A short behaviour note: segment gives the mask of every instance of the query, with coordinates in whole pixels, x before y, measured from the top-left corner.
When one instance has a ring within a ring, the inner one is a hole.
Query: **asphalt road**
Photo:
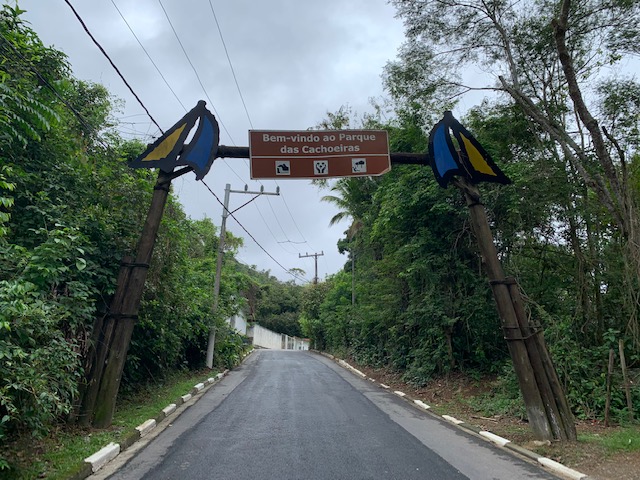
[[[261,350],[253,353],[242,366],[232,372],[162,431],[121,455],[100,476],[115,479],[225,479],[385,479],[482,480],[553,479],[558,478],[481,439],[475,437],[415,408],[407,402],[374,384],[356,377],[322,356],[311,353]]]

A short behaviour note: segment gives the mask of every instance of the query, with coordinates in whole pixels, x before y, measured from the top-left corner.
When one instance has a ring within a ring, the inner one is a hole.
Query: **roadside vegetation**
[[[129,428],[130,419],[120,416],[110,431],[86,434],[75,426],[86,379],[85,370],[94,320],[104,317],[113,294],[122,257],[133,253],[146,216],[154,184],[154,172],[128,169],[126,162],[142,152],[146,143],[121,137],[116,119],[121,104],[102,86],[75,79],[63,53],[43,45],[34,31],[21,20],[21,9],[5,4],[0,10],[0,474],[14,479],[24,475],[15,468],[42,469],[30,458],[40,458],[40,449],[54,455],[56,441],[61,443],[60,457],[68,455],[65,444],[80,432],[82,452],[89,451],[121,428]],[[174,376],[200,372],[204,365],[209,327],[217,327],[214,365],[222,369],[236,366],[247,347],[246,340],[226,326],[225,320],[243,309],[249,316],[258,312],[269,323],[286,326],[294,334],[300,331],[290,312],[297,308],[296,286],[292,282],[283,284],[269,274],[241,264],[233,257],[243,240],[227,234],[219,307],[212,315],[214,276],[219,235],[211,219],[193,220],[187,216],[175,196],[171,193],[159,233],[121,383],[118,405],[144,398],[139,393],[168,382]],[[51,461],[46,455],[42,461],[46,472]]]
[[[429,131],[447,109],[456,108],[458,96],[478,86],[464,75],[469,68],[493,77],[481,91],[485,101],[458,116],[512,181],[510,185],[480,184],[483,199],[504,271],[517,278],[531,323],[542,330],[572,410],[578,420],[604,419],[607,407],[611,423],[636,422],[640,403],[640,144],[640,85],[626,66],[640,53],[631,38],[638,38],[638,2],[569,1],[493,2],[432,2],[393,0],[407,28],[407,39],[396,60],[389,62],[382,77],[391,99],[374,114],[359,117],[346,107],[329,115],[322,128],[383,128],[389,131],[391,152],[426,152]],[[495,376],[500,384],[487,400],[522,415],[522,400],[463,197],[455,188],[440,189],[428,167],[400,166],[380,178],[344,178],[325,185],[325,200],[341,208],[336,220],[347,220],[338,248],[349,256],[344,269],[322,284],[308,287],[303,294],[301,321],[303,332],[318,347],[375,367],[389,367],[400,373],[404,381],[418,387],[443,376],[461,374],[473,377]]]
[[[156,394],[162,407],[175,398],[175,391],[153,390],[184,378],[188,384],[201,375],[210,326],[218,329],[214,364],[223,368],[237,364],[246,346],[224,321],[242,308],[249,318],[279,332],[311,338],[312,346],[397,375],[397,380],[429,396],[438,393],[438,383],[461,377],[486,384],[468,396],[462,385],[456,405],[492,425],[508,417],[510,432],[526,431],[523,404],[463,200],[455,189],[440,189],[428,167],[398,166],[382,177],[347,178],[319,186],[341,211],[335,220],[349,220],[337,248],[348,256],[344,269],[317,285],[298,286],[239,263],[233,256],[243,239],[227,237],[219,310],[211,314],[218,233],[211,219],[191,220],[171,194],[161,227],[126,365],[114,425],[104,432],[79,430],[75,425],[93,324],[108,308],[122,257],[134,251],[153,189],[154,172],[129,169],[125,164],[144,149],[144,141],[122,139],[115,118],[120,104],[103,86],[76,80],[63,54],[42,44],[36,33],[20,20],[20,10],[4,4],[0,14],[0,473],[14,479],[62,475],[74,466],[59,466],[55,457],[79,458],[149,417],[140,407]],[[640,84],[622,68],[638,53],[638,2],[587,0],[577,2],[549,0],[511,4],[490,1],[437,3],[394,0],[407,26],[407,42],[383,73],[390,101],[362,119],[345,108],[329,115],[323,128],[382,128],[389,131],[391,152],[426,152],[429,129],[464,91],[462,67],[488,70],[497,79],[484,102],[459,116],[514,183],[506,186],[481,185],[503,267],[519,281],[532,322],[542,329],[574,415],[581,426],[601,425],[607,413],[614,430],[579,430],[579,446],[591,445],[600,457],[622,451],[637,452],[640,393]],[[566,449],[559,459],[580,447],[539,446]]]
[[[61,426],[51,429],[46,436],[37,438],[26,436],[11,444],[6,454],[11,460],[12,468],[0,472],[0,479],[25,480],[36,478],[63,480],[72,476],[82,467],[85,458],[112,442],[118,443],[126,439],[138,425],[151,418],[156,418],[162,409],[192,390],[193,386],[217,373],[208,369],[198,371],[175,372],[167,376],[162,380],[141,388],[136,391],[123,394],[115,413],[112,426],[105,430],[100,430],[70,426]]]
[[[542,456],[553,459],[594,479],[605,480],[635,480],[640,466],[640,429],[636,423],[625,420],[606,426],[601,418],[577,419],[576,424],[578,435],[578,442],[556,442],[540,441],[535,438],[528,424],[525,411],[517,391],[510,394],[504,388],[516,389],[518,387],[505,385],[500,376],[456,373],[435,377],[421,386],[411,385],[402,379],[402,373],[389,368],[360,365],[351,358],[350,363],[371,377],[395,390],[400,390],[415,399],[420,399],[431,407],[430,412],[439,415],[448,415],[478,428],[501,436]]]

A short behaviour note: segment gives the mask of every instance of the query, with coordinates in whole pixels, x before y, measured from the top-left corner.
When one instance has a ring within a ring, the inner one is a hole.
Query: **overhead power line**
[[[236,145],[231,135],[227,129],[215,107],[214,103],[211,99],[200,77],[179,36],[161,0],[158,1],[160,5],[181,49],[192,69],[205,95],[209,101],[209,103],[214,112],[216,116],[218,121],[231,140],[234,145]]]
[[[64,0],[71,9],[87,34],[109,62],[119,76],[151,120],[162,133],[164,132],[110,57],[93,35],[79,14],[69,0]],[[198,82],[217,117],[219,122],[231,141],[235,145],[233,138],[223,122],[201,79],[178,34],[162,1],[158,1],[183,53],[194,73]],[[213,5],[210,0],[210,6],[235,83],[251,128],[254,127],[232,63]],[[187,110],[139,39],[122,13],[113,0],[111,0],[114,6],[140,46],[156,69],[159,74],[182,107]],[[279,220],[278,216],[270,202],[270,207],[281,230],[286,239],[286,243],[291,243],[297,251],[296,244],[301,243],[292,241],[287,235]],[[301,231],[284,197],[283,198],[286,209],[303,241],[302,243],[308,243]],[[284,249],[269,226],[259,208],[258,212],[276,242]],[[257,245],[261,248],[288,273],[288,270],[280,264],[256,241]],[[242,180],[240,176],[229,164],[225,162],[235,175]],[[255,239],[247,230],[242,227],[251,238],[255,241]]]
[[[149,117],[163,135],[164,131],[151,114],[147,108],[138,96],[110,57],[101,45],[92,34],[87,26],[81,17],[75,9],[69,0],[64,0],[70,8],[82,26],[85,31],[109,62],[113,68],[120,77],[131,93],[145,111]]]
[[[22,54],[13,44],[10,40],[5,37],[1,32],[0,36],[3,39],[5,44],[9,46],[18,57],[25,62],[25,64],[38,78],[54,95],[55,97],[59,99],[68,110],[75,115],[79,122],[89,131],[98,133],[97,128],[89,124],[87,120],[82,115],[74,106],[64,98],[62,96],[53,85],[50,84],[46,79]],[[98,137],[96,137],[98,142],[107,150],[111,148]]]
[[[213,5],[212,0],[209,0],[210,9],[214,19],[230,69],[249,124],[252,129],[254,128],[251,117],[248,110],[232,61],[230,57],[226,43]],[[268,203],[281,230],[287,242],[292,244],[301,243],[291,241],[283,228],[277,215],[269,199]],[[295,226],[302,238],[304,243],[308,243],[306,239],[300,230],[296,221],[292,214],[284,196],[281,194],[282,199],[289,214]],[[262,213],[258,208],[258,212],[262,217]],[[276,186],[280,187],[276,181]],[[272,234],[276,240],[275,235]]]
[[[187,109],[184,105],[159,68],[146,49],[143,45],[125,17],[121,11],[116,4],[114,0],[111,0],[111,2],[130,31],[146,55],[153,65],[160,76],[175,98],[182,107],[186,113]]]
[[[209,0],[209,3],[221,40],[236,86],[238,92],[248,120],[251,127],[253,129],[253,124],[246,105],[242,92],[240,88],[234,68],[230,57],[228,51],[217,17],[211,0]]]
[[[293,273],[285,267],[262,246],[257,240],[244,226],[235,216],[232,212],[227,209],[224,204],[220,199],[204,180],[201,181],[216,200],[226,211],[238,224],[242,229],[254,242],[263,252],[281,268],[288,274],[297,279],[306,282],[304,283],[309,283],[309,281]]]

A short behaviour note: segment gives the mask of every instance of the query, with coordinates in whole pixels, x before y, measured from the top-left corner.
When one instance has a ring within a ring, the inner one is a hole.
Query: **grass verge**
[[[609,454],[620,452],[631,452],[640,450],[640,426],[627,426],[625,427],[620,427],[606,435],[598,433],[592,433],[579,436],[579,441],[600,445]]]
[[[55,480],[63,480],[71,477],[83,468],[84,459],[111,442],[119,443],[132,433],[135,428],[148,419],[157,417],[163,408],[177,400],[181,396],[191,391],[194,385],[216,374],[209,370],[194,372],[175,373],[160,383],[147,386],[133,394],[125,395],[118,405],[114,417],[112,426],[104,430],[67,426],[53,431],[44,439],[35,439],[28,435],[2,447],[12,466],[10,470],[0,471],[0,479],[25,480],[44,478]]]

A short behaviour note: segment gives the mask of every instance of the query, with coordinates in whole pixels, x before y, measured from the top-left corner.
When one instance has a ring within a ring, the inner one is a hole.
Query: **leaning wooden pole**
[[[86,383],[81,392],[81,399],[80,414],[78,418],[78,423],[84,426],[90,426],[93,421],[93,411],[97,402],[99,385],[104,369],[107,355],[112,342],[114,333],[118,325],[118,319],[111,313],[122,309],[115,305],[121,305],[123,296],[127,292],[122,288],[116,287],[116,292],[112,300],[107,314],[99,318],[94,322],[90,347],[85,367],[85,375]],[[121,263],[119,275],[116,284],[118,286],[127,284],[134,258],[129,256],[124,256]]]
[[[542,440],[554,440],[553,430],[547,417],[545,406],[538,387],[535,376],[518,322],[506,278],[498,257],[484,206],[481,202],[478,189],[466,179],[459,177],[452,182],[463,194],[470,213],[471,222],[496,303],[503,330],[525,405],[529,421],[534,435]]]
[[[535,375],[536,381],[546,409],[547,417],[555,439],[572,441],[577,439],[577,433],[575,427],[575,422],[553,364],[545,342],[542,330],[539,326],[532,326],[526,313],[519,286],[514,277],[508,277],[507,281],[513,305]]]
[[[123,369],[134,326],[136,322],[144,285],[158,231],[169,193],[171,181],[175,174],[160,171],[154,189],[152,200],[138,245],[135,260],[124,259],[115,293],[107,317],[99,324],[100,330],[94,333],[95,351],[92,379],[88,385],[82,408],[82,423],[91,424],[97,428],[105,428],[111,425]]]

